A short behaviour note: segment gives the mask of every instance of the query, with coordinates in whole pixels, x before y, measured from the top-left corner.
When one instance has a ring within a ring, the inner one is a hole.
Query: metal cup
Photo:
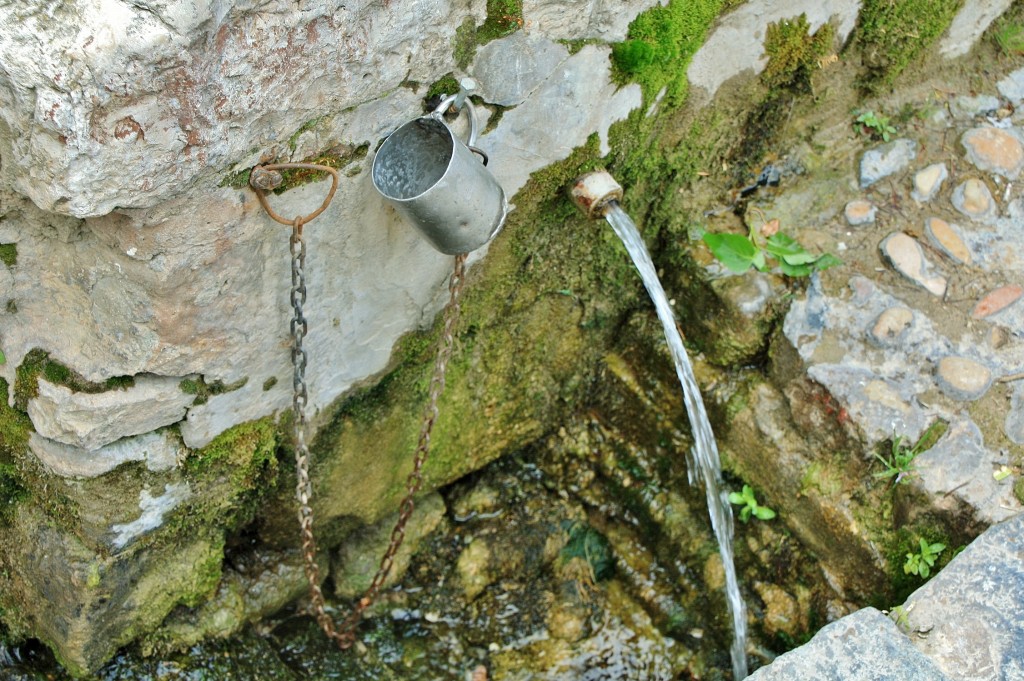
[[[448,254],[467,253],[484,245],[500,231],[508,212],[508,203],[502,188],[486,168],[487,156],[476,148],[477,124],[474,108],[467,98],[464,103],[470,118],[470,133],[468,145],[459,140],[443,120],[442,114],[458,97],[453,95],[445,98],[431,114],[409,121],[389,136],[376,153],[372,168],[373,183],[378,192],[415,226],[438,251]]]

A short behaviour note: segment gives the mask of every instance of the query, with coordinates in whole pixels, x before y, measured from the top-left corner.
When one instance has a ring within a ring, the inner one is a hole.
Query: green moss
[[[890,84],[947,29],[957,12],[963,4],[963,0],[905,0],[898,2],[891,0],[865,0],[860,13],[858,28],[858,42],[864,55],[864,63],[868,67],[863,84],[870,91]]]
[[[342,169],[365,158],[369,151],[369,144],[362,144],[357,146],[340,144],[301,160],[304,163],[320,165],[338,169]],[[324,171],[305,169],[287,169],[280,172],[282,179],[282,184],[273,190],[276,195],[302,185],[327,179],[328,173]],[[249,189],[249,183],[251,168],[246,168],[223,178],[218,186],[239,189]],[[292,138],[289,143],[297,141],[298,135],[310,128],[303,126]],[[321,119],[317,119],[306,124],[310,127],[315,126]]]
[[[478,44],[476,34],[476,27],[472,17],[467,17],[456,30],[452,42],[453,54],[455,63],[462,69],[467,68],[474,58]]]
[[[665,87],[668,104],[682,103],[687,91],[686,69],[692,57],[702,45],[708,29],[727,4],[724,0],[670,0],[666,6],[656,6],[642,13],[630,24],[626,41],[613,47],[612,59],[620,80],[638,82],[642,87],[645,103],[649,103]]]
[[[765,41],[765,51],[768,57],[768,62],[761,76],[763,81],[769,88],[786,87],[796,87],[802,90],[810,90],[811,75],[819,68],[819,60],[831,53],[835,37],[835,31],[831,24],[826,23],[814,34],[810,35],[810,26],[805,13],[794,19],[768,24]]]
[[[235,382],[227,384],[220,380],[207,383],[204,378],[201,376],[195,379],[187,378],[182,380],[179,384],[181,391],[187,394],[196,395],[193,405],[198,405],[205,404],[211,396],[223,394],[235,391],[240,389],[246,385],[249,377],[245,377]],[[265,390],[270,389],[265,387]]]
[[[9,523],[15,506],[28,497],[28,493],[24,486],[20,475],[13,464],[0,463],[0,524]]]
[[[308,121],[303,124],[289,137],[288,144],[291,151],[296,152],[298,140],[303,133],[313,129],[324,120],[324,117],[318,117]]]
[[[26,451],[29,438],[32,428],[31,422],[27,415],[22,411],[9,406],[6,399],[0,399],[0,461],[9,461]],[[8,392],[8,385],[5,379],[0,378],[0,395],[6,396]]]
[[[124,389],[134,385],[134,378],[129,376],[112,377],[101,383],[89,381],[60,363],[50,359],[49,353],[37,348],[29,352],[17,368],[14,392],[14,401],[17,409],[25,411],[29,400],[38,395],[38,380],[40,376],[52,383],[64,386],[75,392],[98,393],[118,389]]]
[[[262,388],[264,392],[271,390],[278,382],[277,377],[270,377],[263,383]]]
[[[522,0],[487,0],[487,15],[484,23],[477,27],[471,17],[467,17],[457,29],[452,42],[454,60],[460,69],[466,69],[475,57],[477,48],[491,41],[511,34],[523,27]]]
[[[17,260],[17,245],[14,243],[4,243],[0,245],[0,260],[8,267],[15,267]]]
[[[428,100],[436,97],[449,95],[458,93],[460,89],[460,83],[451,72],[443,76],[429,86],[424,98]]]
[[[588,38],[584,39],[563,39],[556,41],[558,42],[566,47],[570,55],[574,55],[588,45],[602,45],[606,44],[604,41],[592,38]]]

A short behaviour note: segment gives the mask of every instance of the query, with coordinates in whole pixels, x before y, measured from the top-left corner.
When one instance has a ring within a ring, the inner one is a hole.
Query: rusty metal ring
[[[323,165],[307,163],[281,163],[256,166],[253,170],[260,169],[266,171],[293,169],[303,169],[327,172],[331,175],[332,185],[326,197],[320,207],[313,212],[303,217],[297,217],[291,220],[283,218],[271,208],[267,200],[265,191],[257,187],[250,185],[256,194],[263,208],[272,219],[284,225],[293,226],[297,221],[303,224],[310,222],[324,212],[332,201],[339,184],[339,175],[337,169]]]

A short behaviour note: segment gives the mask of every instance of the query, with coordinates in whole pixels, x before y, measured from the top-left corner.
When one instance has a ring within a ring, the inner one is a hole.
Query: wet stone
[[[976,178],[970,178],[958,186],[954,191],[952,197],[952,203],[957,210],[973,220],[985,220],[995,216],[996,210],[995,202],[987,185],[982,181]]]
[[[916,141],[908,139],[898,139],[865,152],[861,160],[860,169],[860,184],[862,188],[868,187],[880,180],[905,170],[916,158],[918,150],[918,145]]]
[[[972,260],[971,252],[955,227],[944,220],[932,216],[925,221],[925,233],[930,243],[951,259],[960,264],[970,264]]]
[[[879,315],[869,333],[869,340],[881,347],[894,347],[902,340],[913,321],[913,312],[906,307],[896,306],[886,310]]]
[[[1009,131],[991,127],[982,127],[967,131],[961,138],[968,160],[981,170],[995,173],[1012,180],[1017,178],[1024,167],[1024,147],[1018,137]]]
[[[883,255],[900,274],[924,288],[934,295],[942,297],[945,293],[947,282],[944,276],[934,273],[932,266],[928,261],[919,243],[909,236],[901,232],[897,232],[890,235],[884,239],[880,246]]]
[[[977,320],[983,319],[998,313],[1018,301],[1024,294],[1024,287],[1017,285],[1008,285],[996,289],[984,296],[976,305],[971,314],[972,317]]]
[[[877,211],[877,207],[869,201],[860,199],[848,202],[844,210],[844,214],[848,224],[852,226],[858,226],[875,223]]]
[[[938,362],[935,375],[936,381],[940,388],[947,396],[960,401],[970,401],[977,400],[985,394],[991,385],[992,381],[992,371],[977,361],[965,357],[955,356],[949,356],[943,358]]]
[[[926,167],[915,174],[913,183],[914,187],[911,194],[912,198],[916,201],[921,202],[927,202],[934,198],[941,188],[942,183],[948,178],[948,172],[944,163],[937,163]]]

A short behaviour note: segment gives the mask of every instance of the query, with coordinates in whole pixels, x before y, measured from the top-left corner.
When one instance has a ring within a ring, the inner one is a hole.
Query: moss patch
[[[125,389],[134,385],[134,378],[129,376],[112,377],[101,383],[89,381],[62,364],[51,359],[48,353],[38,348],[29,352],[17,368],[14,392],[14,400],[16,408],[25,411],[29,400],[38,395],[38,380],[40,376],[52,383],[64,386],[75,392],[98,393],[119,389]]]
[[[17,245],[14,243],[4,243],[0,245],[0,260],[9,268],[15,266],[17,261]]]
[[[457,29],[452,44],[455,63],[462,69],[467,68],[475,56],[477,48],[495,39],[510,35],[524,26],[522,0],[487,0],[487,15],[484,23],[477,27],[471,17],[467,17]]]
[[[369,151],[369,144],[354,145],[346,144],[337,144],[309,157],[302,159],[302,163],[315,164],[337,169],[342,169],[365,158]],[[329,174],[325,171],[305,169],[287,169],[280,172],[283,182],[272,192],[279,194],[298,186],[327,179]],[[218,186],[248,190],[251,168],[246,168],[240,171],[230,174],[222,179]],[[302,127],[289,141],[290,145],[297,141],[299,135],[308,128]],[[312,127],[318,123],[319,119],[308,124]],[[269,161],[272,163],[281,161]]]
[[[948,28],[957,12],[963,4],[963,0],[905,0],[898,2],[891,0],[864,0],[859,17],[857,41],[864,53],[864,62],[867,67],[863,83],[868,90],[875,90],[889,85]]]
[[[228,384],[218,380],[209,383],[201,376],[195,379],[189,378],[183,379],[179,385],[182,392],[196,396],[193,406],[205,404],[211,396],[232,392],[240,389],[246,385],[249,377],[244,377],[238,381]],[[264,391],[269,389],[264,383]]]
[[[713,21],[730,3],[726,0],[671,0],[666,6],[656,6],[642,13],[630,24],[626,41],[612,46],[612,60],[621,82],[630,81],[640,83],[646,105],[665,87],[668,105],[681,104],[687,92],[686,69],[693,56],[701,46]]]
[[[761,76],[763,81],[769,88],[784,87],[798,87],[804,90],[810,90],[811,75],[819,68],[819,61],[831,52],[835,37],[835,31],[831,24],[825,23],[814,35],[810,34],[810,25],[804,13],[795,19],[768,24],[765,40],[765,51],[768,56],[768,62]]]

